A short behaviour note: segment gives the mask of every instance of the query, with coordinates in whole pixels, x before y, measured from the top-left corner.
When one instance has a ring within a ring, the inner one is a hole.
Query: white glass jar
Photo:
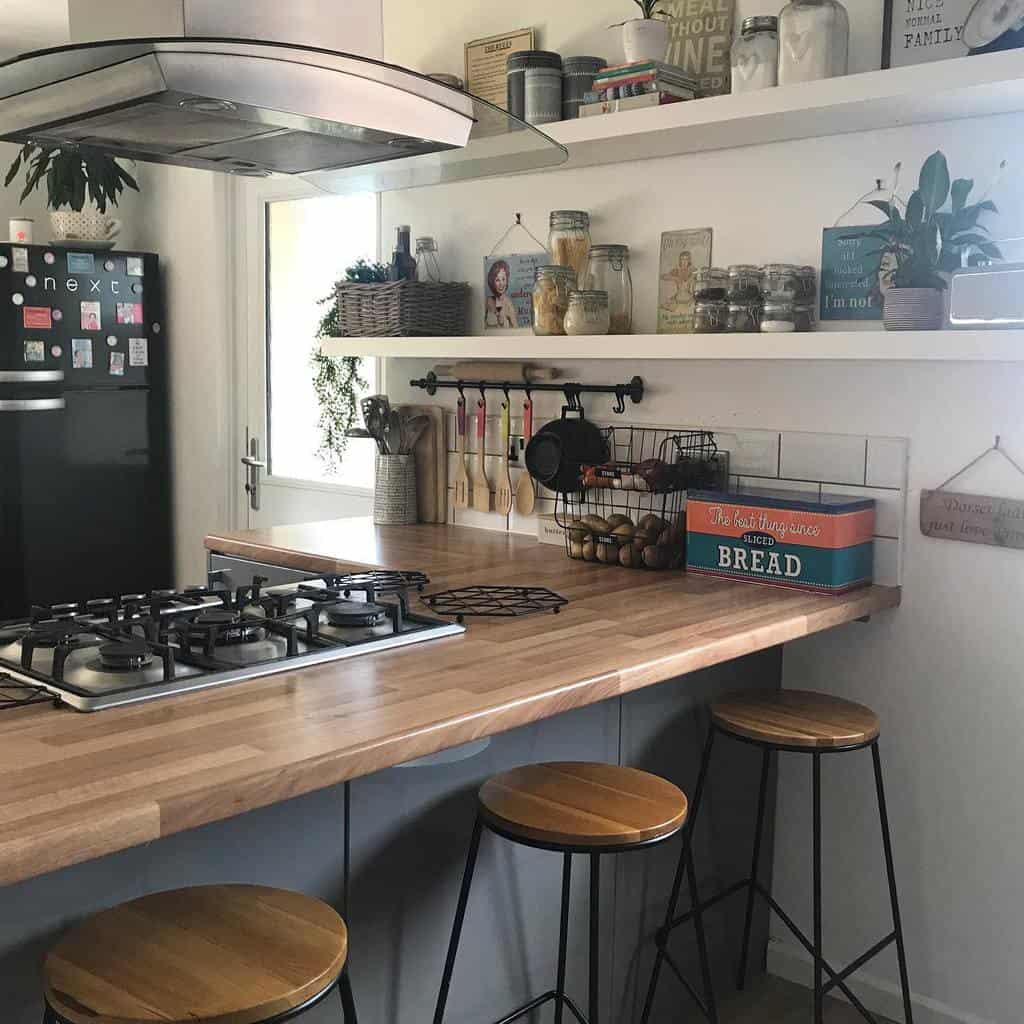
[[[596,245],[591,247],[586,287],[607,293],[610,318],[610,328],[608,333],[616,335],[627,335],[632,333],[633,301],[633,288],[629,262],[630,252],[627,245]]]
[[[846,75],[848,71],[849,19],[846,9],[840,0],[791,0],[779,15],[779,60],[778,83],[782,85]]]
[[[793,333],[796,329],[794,308],[791,300],[785,299],[765,299],[760,328],[761,333]]]
[[[607,292],[598,290],[570,291],[569,305],[564,322],[565,334],[570,336],[593,335],[608,335],[610,326],[609,296]]]
[[[776,86],[778,81],[779,46],[778,31],[778,18],[773,16],[756,16],[743,19],[741,35],[734,42],[731,55],[732,93],[746,93]]]

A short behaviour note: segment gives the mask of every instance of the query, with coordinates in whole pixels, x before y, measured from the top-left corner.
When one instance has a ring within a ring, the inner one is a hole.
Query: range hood
[[[25,54],[0,65],[0,140],[89,146],[129,160],[186,166],[246,176],[301,175],[326,191],[383,190],[529,170],[563,163],[566,151],[537,130],[484,101],[410,71],[367,58],[305,44],[190,35],[189,10],[201,10],[210,0],[182,4],[182,35],[94,41]],[[293,9],[285,38],[296,39]],[[317,25],[308,24],[304,35],[315,39]]]

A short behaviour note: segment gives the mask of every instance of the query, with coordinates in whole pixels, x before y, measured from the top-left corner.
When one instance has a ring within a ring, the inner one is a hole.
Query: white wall
[[[1024,459],[1024,426],[1019,408],[1024,366],[642,364],[623,362],[561,366],[572,378],[613,383],[640,372],[650,395],[631,417],[635,421],[899,436],[910,438],[910,500],[906,530],[904,608],[875,621],[791,645],[785,660],[785,685],[823,689],[870,704],[881,714],[890,806],[918,1021],[1012,1022],[1021,1019],[1021,988],[1013,976],[1024,952],[1017,863],[1024,833],[1024,799],[1019,795],[1024,759],[1016,736],[1024,709],[1014,640],[1024,588],[1024,554],[923,539],[916,524],[920,488],[935,487],[1000,435]],[[483,258],[519,210],[536,235],[544,237],[548,210],[569,206],[593,212],[595,240],[632,245],[638,332],[654,330],[659,235],[665,230],[713,225],[716,263],[773,260],[819,263],[821,232],[899,158],[913,169],[936,147],[945,150],[954,173],[987,182],[1004,156],[1014,169],[993,197],[1004,211],[997,228],[1004,236],[1024,234],[1022,117],[1007,117],[782,144],[385,196],[382,229],[386,240],[401,221],[438,238],[448,274],[480,286]],[[850,755],[825,765],[826,932],[831,962],[843,965],[887,932],[886,889],[868,756]],[[444,20],[423,12],[412,0],[388,0],[385,9],[386,58],[431,70],[459,71],[463,40],[529,23],[542,28],[541,45],[568,52],[614,53],[580,24],[602,25],[628,15],[628,4],[522,5],[513,12],[467,1],[446,5]],[[810,798],[807,764],[792,758],[781,771],[776,856],[776,895],[810,926]],[[855,26],[854,66],[876,66],[881,2],[850,7]],[[963,486],[1022,497],[1024,481],[996,462],[980,468]],[[869,998],[896,1017],[885,990],[897,980],[895,957],[886,952],[867,972],[880,981]],[[792,974],[794,945],[779,924],[772,967]],[[430,367],[426,361],[392,363],[393,396],[403,398],[402,382]],[[595,418],[608,419],[609,404],[598,399],[591,406]],[[513,336],[505,354],[517,354]]]

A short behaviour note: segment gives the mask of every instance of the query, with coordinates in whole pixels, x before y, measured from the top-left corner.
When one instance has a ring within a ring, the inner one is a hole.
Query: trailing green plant
[[[920,173],[917,187],[904,204],[897,194],[900,165],[896,164],[896,180],[889,200],[871,200],[868,204],[881,211],[888,219],[868,235],[885,243],[875,254],[890,255],[895,265],[891,278],[893,288],[924,288],[944,290],[948,282],[940,275],[958,269],[966,259],[971,265],[985,259],[1003,259],[999,247],[991,241],[988,229],[979,222],[983,213],[999,213],[996,205],[987,198],[973,204],[967,203],[975,185],[973,179],[960,178],[951,182],[947,159],[939,150],[926,159]],[[1000,176],[1007,164],[1003,160],[999,169]]]
[[[659,19],[672,20],[672,16],[660,7],[661,0],[633,0],[633,3],[641,10],[641,19],[633,19],[636,20],[652,20]],[[625,24],[625,21],[609,26],[611,28],[618,28]]]
[[[318,424],[320,439],[318,454],[330,473],[338,472],[349,440],[347,432],[358,425],[358,401],[367,383],[361,375],[361,361],[359,357],[327,356],[316,346],[310,359],[314,371],[313,384],[319,407]],[[332,293],[319,301],[318,305],[324,307],[317,333],[318,340],[342,336],[336,286]],[[360,260],[345,271],[345,283],[385,283],[388,279],[389,269],[387,265]]]
[[[22,202],[45,180],[48,198],[48,207],[55,211],[65,207],[80,213],[88,199],[104,214],[109,206],[117,206],[125,186],[139,192],[138,182],[116,160],[104,152],[87,147],[67,146],[46,146],[28,143],[21,150],[9,168],[5,180],[5,187],[10,186],[21,170],[25,168],[25,184],[20,198]]]

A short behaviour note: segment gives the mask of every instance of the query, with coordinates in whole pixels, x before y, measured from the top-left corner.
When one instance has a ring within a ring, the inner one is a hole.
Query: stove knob
[[[137,604],[144,603],[147,599],[145,594],[128,594],[121,596],[120,600],[122,604]]]
[[[53,605],[50,610],[53,617],[57,619],[65,619],[73,617],[79,612],[79,606],[77,603],[67,603],[63,604]]]

